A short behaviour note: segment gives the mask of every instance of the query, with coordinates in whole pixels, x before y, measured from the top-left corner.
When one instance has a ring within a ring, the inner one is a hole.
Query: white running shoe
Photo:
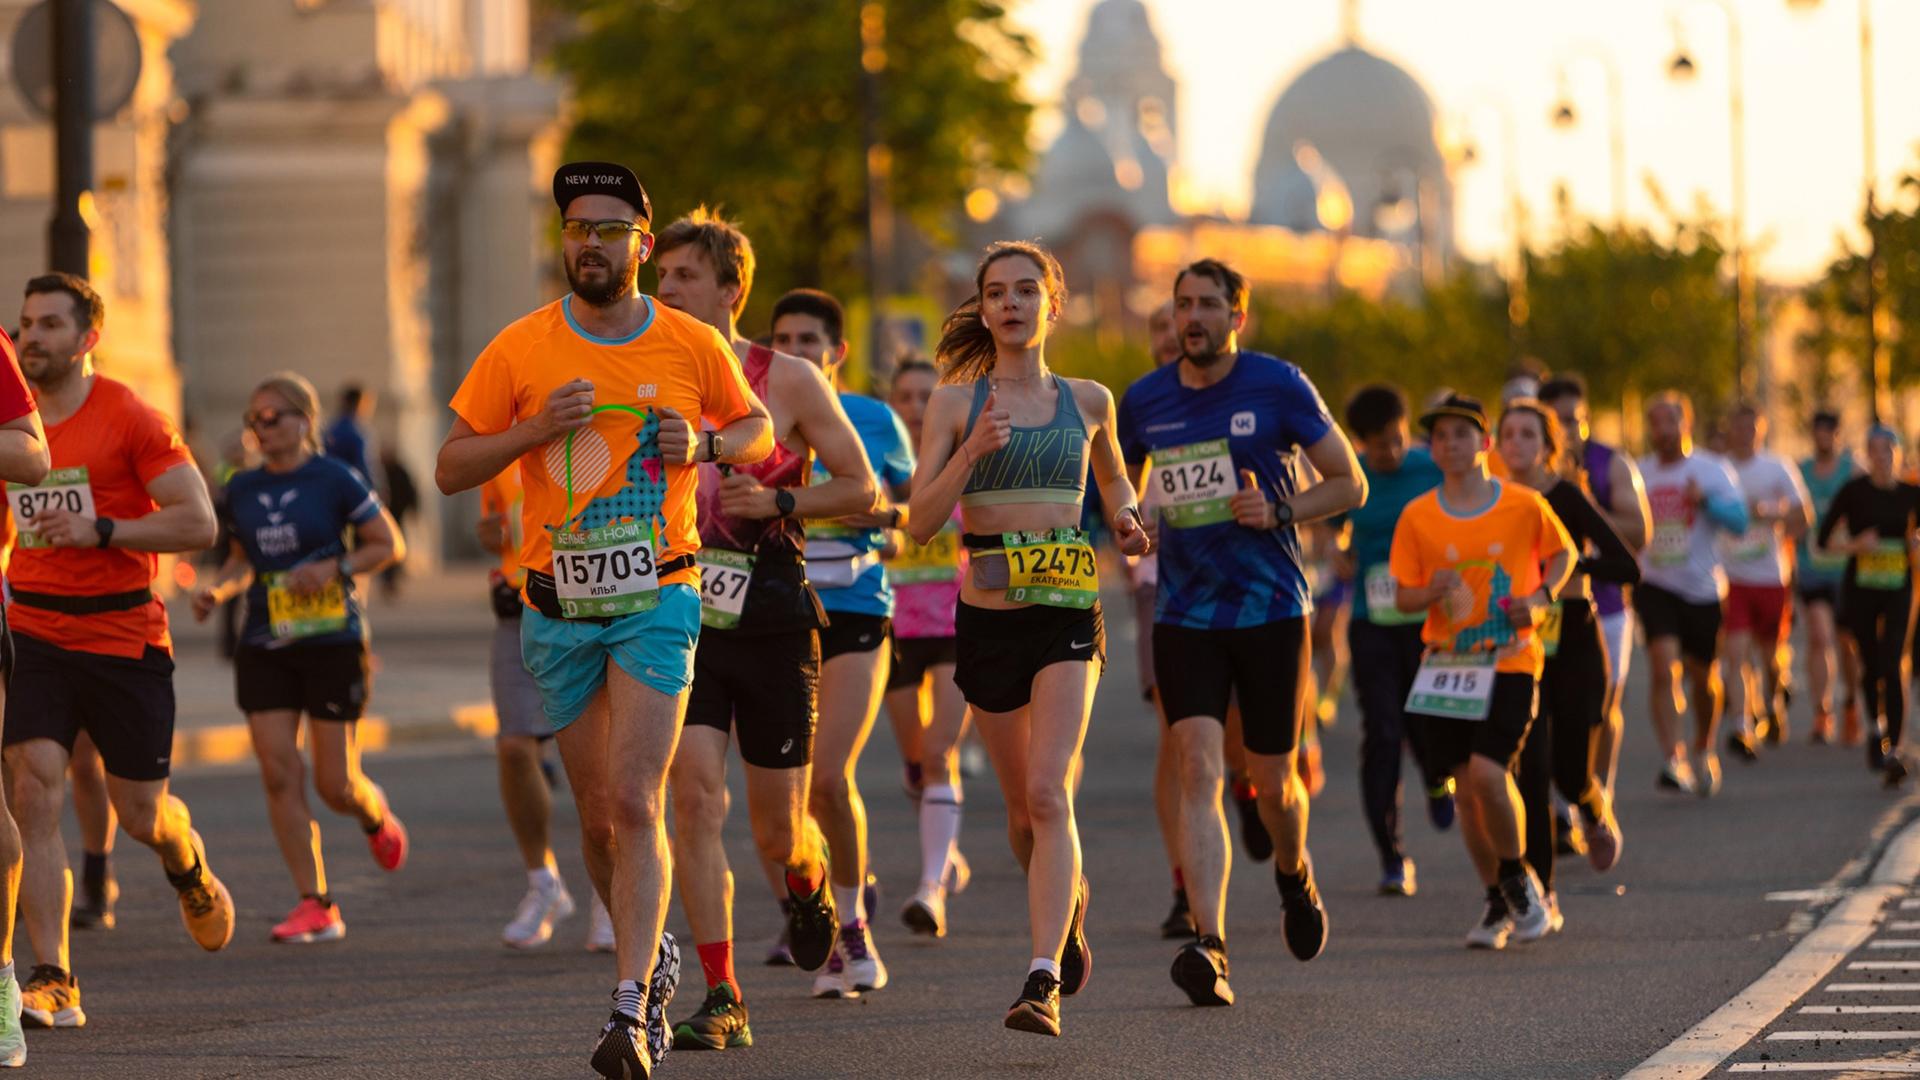
[[[518,949],[532,949],[546,944],[551,938],[555,924],[575,914],[576,907],[563,881],[556,875],[549,879],[553,884],[544,887],[531,881],[513,919],[504,929],[502,939],[506,946]]]
[[[812,987],[812,996],[819,998],[858,998],[860,993],[846,978],[845,965],[837,943],[826,963],[815,977]]]
[[[616,945],[614,929],[609,912],[595,891],[591,904],[591,924],[585,947],[587,951],[597,953],[615,953]]]
[[[923,883],[901,910],[901,918],[904,924],[917,934],[940,938],[946,935],[945,892],[943,888]]]
[[[1563,930],[1565,922],[1558,900],[1556,892],[1548,892],[1545,897],[1545,904],[1549,917],[1548,933],[1557,933]]]
[[[843,926],[837,942],[837,953],[842,959],[845,970],[845,981],[855,992],[865,992],[884,988],[888,981],[888,973],[875,948],[869,928],[863,922],[854,926]]]
[[[10,975],[4,983],[0,983],[0,1067],[15,1068],[24,1066],[27,1055],[26,1041],[24,1037],[22,1001],[21,991],[16,977]]]
[[[1503,882],[1501,888],[1511,915],[1513,928],[1513,940],[1523,943],[1537,941],[1551,930],[1551,917],[1538,878],[1530,865],[1518,878]]]
[[[1469,931],[1466,938],[1467,948],[1499,950],[1504,949],[1512,932],[1513,925],[1504,900],[1490,897],[1486,900],[1483,916]]]
[[[1700,766],[1696,772],[1695,792],[1702,798],[1711,798],[1720,792],[1722,781],[1722,772],[1717,754],[1709,751],[1700,756]]]

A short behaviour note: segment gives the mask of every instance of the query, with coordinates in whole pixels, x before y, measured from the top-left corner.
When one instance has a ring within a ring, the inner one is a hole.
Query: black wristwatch
[[[707,460],[711,462],[718,462],[723,452],[723,442],[717,430],[710,430],[705,433],[706,439]]]
[[[900,529],[904,517],[903,512],[898,506],[890,507],[890,523],[888,527],[891,529]]]
[[[96,547],[100,549],[107,549],[110,545],[116,523],[111,519],[100,517],[95,519],[95,527],[99,537]]]
[[[1294,510],[1287,501],[1277,501],[1274,504],[1275,528],[1285,528],[1294,522]]]
[[[774,500],[779,516],[783,518],[791,516],[796,508],[796,500],[791,490],[783,488],[777,490],[774,496]]]

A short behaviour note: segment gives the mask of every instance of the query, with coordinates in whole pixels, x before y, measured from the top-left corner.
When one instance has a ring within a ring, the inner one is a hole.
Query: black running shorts
[[[1537,712],[1538,700],[1537,682],[1530,674],[1500,673],[1496,675],[1487,719],[1474,721],[1445,717],[1422,716],[1427,727],[1428,773],[1437,777],[1455,774],[1474,754],[1494,761],[1509,770],[1513,768]]]
[[[306,714],[314,719],[341,722],[357,721],[364,715],[369,695],[368,659],[365,644],[357,641],[266,648],[245,645],[236,652],[234,663],[237,705],[244,714],[283,710]]]
[[[800,768],[810,763],[817,718],[818,688],[822,661],[818,630],[747,634],[709,628],[702,630],[694,655],[694,675],[689,695],[685,723],[728,732],[737,724],[741,758],[751,766],[772,769]]]
[[[1199,715],[1224,722],[1230,701],[1237,695],[1246,749],[1258,754],[1277,755],[1294,752],[1307,715],[1311,644],[1305,616],[1297,616],[1254,627],[1229,629],[1198,629],[1158,623],[1152,627],[1155,679],[1168,725]]]
[[[1674,593],[1643,582],[1633,590],[1633,602],[1648,642],[1665,637],[1677,638],[1683,657],[1703,664],[1713,662],[1718,656],[1723,613],[1720,603],[1693,603]]]
[[[890,691],[921,686],[928,671],[936,665],[955,663],[956,646],[954,637],[902,638],[893,638],[893,660],[886,688]]]
[[[63,649],[26,634],[14,634],[15,666],[5,706],[4,744],[10,746],[41,738],[53,740],[70,752],[80,731],[89,733],[109,774],[125,780],[150,781],[168,778],[175,722],[174,663],[170,652],[150,645],[138,659]]]
[[[840,655],[872,652],[886,645],[891,635],[891,619],[885,616],[844,612],[828,612],[829,625],[819,633],[822,662],[829,661]]]
[[[956,684],[969,704],[986,713],[1014,712],[1030,703],[1033,681],[1042,668],[1061,662],[1093,662],[1105,670],[1105,638],[1103,618],[1098,601],[1088,610],[1035,605],[1010,609],[977,608],[961,600],[956,608]]]

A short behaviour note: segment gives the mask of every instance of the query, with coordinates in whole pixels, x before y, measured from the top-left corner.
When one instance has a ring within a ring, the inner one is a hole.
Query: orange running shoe
[[[403,825],[389,807],[380,826],[368,836],[370,848],[376,863],[389,872],[402,869],[406,861],[409,849],[408,835]]]
[[[220,951],[230,942],[235,924],[234,906],[230,893],[221,881],[213,875],[207,865],[203,840],[196,830],[190,833],[190,844],[195,857],[195,864],[190,870],[180,875],[168,874],[169,881],[177,890],[184,925],[197,944],[207,951]]]
[[[287,918],[273,928],[270,939],[277,943],[313,943],[341,940],[345,935],[345,927],[337,905],[320,901],[312,897],[303,897]]]

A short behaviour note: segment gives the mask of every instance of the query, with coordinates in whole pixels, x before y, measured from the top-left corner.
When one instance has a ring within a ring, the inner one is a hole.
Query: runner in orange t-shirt
[[[572,292],[507,326],[482,353],[451,401],[456,418],[439,455],[435,480],[446,495],[477,486],[519,460],[524,488],[522,565],[528,572],[521,652],[558,739],[580,814],[586,865],[603,900],[617,890],[624,902],[613,907],[619,984],[591,1064],[605,1076],[645,1075],[671,1044],[663,1013],[678,978],[678,952],[662,931],[671,882],[663,816],[665,777],[682,722],[700,622],[694,498],[697,462],[752,463],[771,451],[772,424],[723,338],[712,327],[655,303],[635,288],[637,270],[651,252],[650,204],[636,176],[621,164],[578,161],[556,171],[553,194],[562,214],[562,256]],[[639,823],[637,835],[615,836],[617,822]],[[714,430],[695,433],[703,418]]]
[[[1524,810],[1510,772],[1534,718],[1545,650],[1535,630],[1571,573],[1574,551],[1565,530],[1540,494],[1510,481],[1495,481],[1487,472],[1488,423],[1479,401],[1454,395],[1431,407],[1421,420],[1430,437],[1432,454],[1443,475],[1442,486],[1408,503],[1396,526],[1389,562],[1400,612],[1427,611],[1423,635],[1428,648],[1406,708],[1427,718],[1427,771],[1455,778],[1462,833],[1488,895],[1484,915],[1468,935],[1468,947],[1502,949],[1510,938],[1533,942],[1549,931],[1550,917],[1537,875],[1525,864]]]
[[[59,832],[65,775],[76,737],[90,735],[106,768],[110,799],[127,834],[155,851],[178,895],[183,919],[193,940],[209,951],[223,949],[233,934],[233,905],[226,889],[207,867],[205,850],[184,803],[167,792],[176,711],[166,610],[152,592],[160,553],[204,550],[215,540],[215,518],[203,479],[171,423],[120,383],[94,373],[90,354],[100,336],[105,306],[83,278],[54,273],[28,282],[21,319],[21,363],[42,405],[53,470],[33,488],[9,485],[8,500],[21,534],[10,568],[17,660],[6,712],[4,743],[26,856],[20,906],[39,963],[23,992],[24,1016],[34,1026],[81,1026],[86,1020],[68,957],[69,893],[67,855]]]

